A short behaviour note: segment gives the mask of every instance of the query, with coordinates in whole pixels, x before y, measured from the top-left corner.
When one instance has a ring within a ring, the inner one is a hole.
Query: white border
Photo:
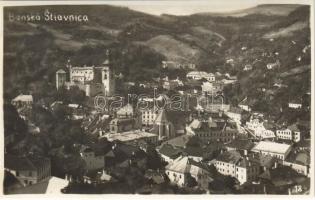
[[[311,0],[244,0],[262,4],[307,4],[311,6],[311,42],[312,46],[311,51],[312,56],[311,65],[311,82],[312,86],[311,91],[312,98],[311,103],[311,137],[312,135],[311,142],[312,147],[311,152],[311,182],[310,195],[286,196],[288,195],[111,195],[107,194],[101,195],[80,195],[76,194],[58,195],[12,195],[0,196],[0,198],[13,199],[32,199],[36,198],[55,199],[71,199],[75,198],[80,199],[101,199],[99,198],[116,199],[124,198],[133,199],[161,199],[180,198],[183,200],[190,199],[208,199],[213,197],[216,198],[233,199],[237,198],[248,199],[256,198],[263,199],[267,198],[278,199],[286,198],[295,199],[313,199],[314,197],[314,152],[314,91],[314,58],[315,52],[314,47],[314,2]],[[182,5],[188,6],[196,4],[204,6],[209,5],[210,1],[191,0],[187,1],[178,0],[168,1],[122,1],[108,0],[106,1],[12,1],[0,2],[0,37],[1,35],[0,44],[0,55],[3,55],[3,6],[16,6],[39,5],[94,5],[101,5],[101,4],[122,6],[135,5],[144,5],[151,6],[167,4],[171,6]],[[4,143],[3,136],[3,131],[2,132],[1,136],[0,149],[1,154],[0,159],[0,180],[3,178],[4,165],[3,164],[3,154],[4,156],[3,147]],[[0,91],[0,95],[3,96],[3,86],[2,82],[3,72],[3,56],[0,56],[0,78],[1,82]],[[236,1],[242,2],[242,0],[216,0],[217,6],[223,6]],[[0,128],[3,129],[3,99],[1,97],[0,102],[1,106],[0,111]],[[2,182],[0,181],[0,190],[2,191]]]

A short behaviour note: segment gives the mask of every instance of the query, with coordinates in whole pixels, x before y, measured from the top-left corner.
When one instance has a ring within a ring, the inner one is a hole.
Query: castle
[[[102,93],[105,96],[112,96],[115,91],[115,82],[114,71],[109,60],[110,59],[106,59],[101,66],[89,66],[77,67],[73,67],[68,60],[67,66],[69,73],[69,81],[67,81],[67,72],[61,69],[56,72],[56,85],[57,91],[61,87],[66,87],[66,89],[70,89],[71,87],[76,86],[80,88],[81,90],[85,91],[86,96],[92,97]]]

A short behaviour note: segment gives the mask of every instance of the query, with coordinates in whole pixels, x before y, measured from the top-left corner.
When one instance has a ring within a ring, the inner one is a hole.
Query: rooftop
[[[240,153],[236,151],[229,151],[225,152],[219,155],[216,160],[219,161],[231,163],[236,163],[242,158]]]
[[[118,140],[124,142],[128,141],[137,140],[143,138],[154,137],[158,137],[156,136],[158,135],[154,134],[139,130],[134,130],[125,132],[119,133],[112,134],[114,133],[107,134],[104,136],[102,137],[106,137],[108,140],[109,141],[113,141]]]
[[[284,154],[290,149],[291,145],[279,143],[267,141],[261,141],[251,150],[254,151],[258,151],[256,152],[262,151],[275,153]]]
[[[33,101],[33,96],[31,95],[25,95],[21,94],[19,95],[12,100],[14,102],[19,101],[21,101],[24,102],[22,101],[26,102]]]

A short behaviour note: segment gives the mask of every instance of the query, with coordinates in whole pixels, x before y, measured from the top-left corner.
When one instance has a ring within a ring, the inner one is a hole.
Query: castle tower
[[[66,80],[66,72],[63,70],[61,69],[57,71],[56,74],[56,86],[57,90],[65,84]]]
[[[166,115],[166,111],[162,109],[155,120],[155,124],[154,124],[156,132],[157,135],[158,133],[159,139],[160,140],[164,138],[168,138],[167,139],[174,137],[174,129],[173,124],[169,122]]]
[[[115,90],[115,83],[114,70],[111,65],[109,58],[108,58],[103,62],[102,67],[102,81],[104,88],[105,92],[105,96],[110,96],[114,94]],[[107,58],[109,53],[107,51]]]

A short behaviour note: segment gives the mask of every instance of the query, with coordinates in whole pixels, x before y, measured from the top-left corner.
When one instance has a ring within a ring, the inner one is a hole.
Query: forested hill
[[[65,66],[66,62],[69,58],[74,65],[99,65],[104,59],[106,50],[111,49],[111,56],[116,68],[117,73],[122,72],[125,76],[125,81],[147,80],[160,75],[161,60],[174,60],[180,62],[195,63],[200,70],[227,72],[240,76],[244,93],[254,88],[244,86],[253,80],[257,80],[255,74],[264,73],[264,66],[270,62],[280,61],[281,67],[272,79],[277,79],[280,74],[297,67],[310,64],[310,52],[302,53],[303,48],[310,44],[309,6],[295,5],[265,5],[243,10],[233,14],[219,15],[203,13],[186,16],[177,16],[167,15],[155,16],[131,10],[123,7],[105,6],[64,6],[18,7],[8,7],[4,9],[4,87],[5,97],[11,98],[22,91],[44,94],[54,87],[56,70]],[[89,18],[88,22],[76,23],[69,23],[34,21],[29,23],[8,20],[9,14],[22,15],[27,13],[42,14],[47,10],[55,14],[68,14],[85,15]],[[302,88],[301,93],[309,89],[308,81],[310,80],[304,72],[293,78],[290,76],[282,81],[298,83],[297,87]],[[249,75],[242,71],[245,64],[253,64],[256,59],[261,60]],[[234,59],[233,67],[226,63],[226,59]],[[255,83],[250,85],[256,89],[262,86]],[[269,57],[260,57],[264,53],[268,53]],[[263,86],[267,80],[261,80]],[[241,47],[247,47],[243,52]],[[279,52],[276,58],[274,52]],[[297,62],[299,56],[303,57]]]

